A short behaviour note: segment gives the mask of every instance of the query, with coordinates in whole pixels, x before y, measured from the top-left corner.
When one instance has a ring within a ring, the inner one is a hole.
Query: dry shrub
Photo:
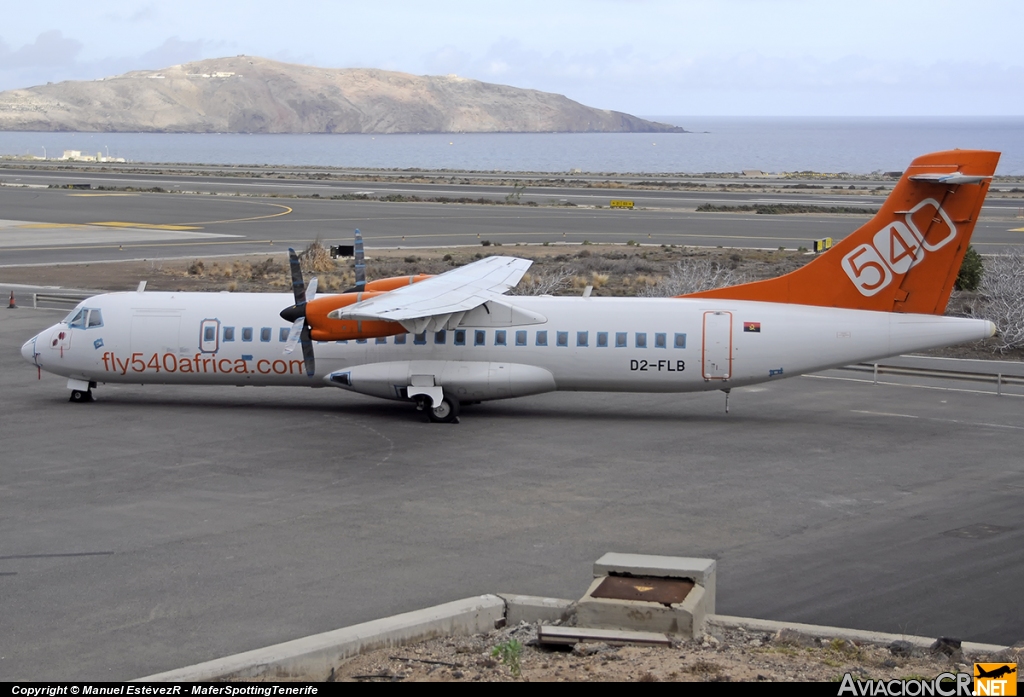
[[[1000,354],[1024,346],[1024,254],[1017,253],[984,258],[984,271],[979,288],[979,297],[975,307],[975,314],[990,320],[997,325],[999,332],[992,345]]]
[[[520,283],[509,291],[510,295],[526,296],[547,295],[553,295],[572,286],[573,275],[568,267],[563,265],[550,269],[545,269],[524,275]]]
[[[272,258],[268,258],[264,261],[250,265],[250,278],[254,280],[258,280],[284,273],[284,267]]]
[[[669,297],[688,294],[741,283],[745,281],[744,275],[709,259],[698,258],[680,261],[670,269],[669,275],[656,281],[650,282],[646,288],[641,288],[637,294],[643,297]]]
[[[333,271],[336,267],[335,262],[331,257],[328,248],[322,244],[320,240],[316,239],[300,253],[298,255],[300,262],[301,268],[304,273],[323,273]]]

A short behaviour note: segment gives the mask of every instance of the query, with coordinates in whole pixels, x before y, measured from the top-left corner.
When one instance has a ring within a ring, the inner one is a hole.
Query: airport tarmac
[[[92,262],[116,259],[154,259],[279,251],[290,246],[303,247],[316,238],[337,243],[349,243],[354,228],[360,228],[369,247],[403,247],[476,245],[486,240],[509,247],[519,244],[602,242],[762,248],[812,248],[813,240],[825,237],[841,239],[865,222],[868,216],[819,214],[763,215],[736,213],[697,213],[692,208],[669,206],[630,211],[578,207],[540,206],[473,205],[294,198],[255,198],[242,196],[78,191],[0,186],[0,206],[5,222],[0,228],[0,266]],[[1024,247],[1024,220],[1015,219],[1016,207],[984,214],[976,226],[972,243],[982,254]],[[790,201],[792,197],[757,195],[760,201]]]
[[[1024,585],[1024,465],[1019,453],[1024,430],[1024,397],[995,396],[993,386],[891,377],[873,386],[870,377],[839,370],[734,391],[728,416],[722,395],[621,395],[558,393],[467,408],[459,425],[425,424],[410,407],[329,389],[100,386],[93,404],[69,404],[63,379],[37,372],[17,354],[22,342],[61,316],[52,310],[0,310],[0,584],[0,680],[124,680],[470,595],[499,591],[577,598],[589,583],[592,561],[609,550],[718,559],[719,613],[1008,644],[1024,638],[1020,590]]]

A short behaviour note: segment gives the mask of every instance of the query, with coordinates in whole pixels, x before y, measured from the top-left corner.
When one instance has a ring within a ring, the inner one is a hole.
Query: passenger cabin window
[[[454,344],[457,346],[465,346],[466,340],[466,330],[456,330],[454,333]]]
[[[647,348],[647,334],[639,332],[635,336],[635,348]]]
[[[548,331],[537,331],[536,338],[536,346],[548,346]]]
[[[216,326],[206,326],[204,329],[203,342],[210,342],[215,341],[216,335]]]
[[[474,330],[474,346],[484,346],[486,343],[486,332],[483,330]]]
[[[437,344],[442,345],[446,344],[446,330],[441,330],[434,333],[434,343]]]
[[[249,327],[242,328],[242,342],[251,342],[253,339],[253,328]]]
[[[676,333],[674,336],[674,344],[675,348],[680,349],[686,349],[686,333]]]
[[[402,345],[406,344],[407,338],[407,334],[403,333],[395,336],[394,344],[398,345]]]
[[[386,344],[387,342],[387,338],[385,337],[377,337],[375,341],[376,344]]]
[[[588,346],[588,332],[584,331],[577,331],[577,347],[584,347]]]
[[[223,327],[223,341],[227,342],[235,340],[235,327]],[[209,341],[213,340],[212,336],[211,338],[205,339]],[[207,330],[211,329],[208,326]]]
[[[414,335],[414,345],[426,345],[426,333],[422,332]]]
[[[627,332],[617,332],[615,336],[615,347],[619,348],[627,346]]]
[[[515,346],[527,346],[527,331],[523,330],[517,330],[515,334]]]
[[[655,348],[667,348],[667,338],[665,333],[655,333]]]
[[[564,331],[558,331],[556,334],[556,345],[560,347],[564,347],[568,346],[568,332]]]
[[[495,330],[495,346],[504,346],[508,343],[506,337],[507,335],[505,330]]]
[[[286,342],[288,338],[290,332],[290,328],[286,327],[279,328],[279,342]]]
[[[271,342],[272,332],[271,328],[266,327],[261,329],[260,338],[261,342]]]
[[[597,332],[597,347],[608,347],[608,332]]]

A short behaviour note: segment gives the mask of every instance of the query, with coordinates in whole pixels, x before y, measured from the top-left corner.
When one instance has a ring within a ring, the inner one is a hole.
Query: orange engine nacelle
[[[398,288],[416,283],[432,277],[431,275],[423,274],[398,277],[391,277],[368,282],[365,286],[364,292],[384,292],[394,290]]]
[[[376,280],[366,284],[366,291],[321,296],[307,303],[305,311],[306,321],[310,328],[310,339],[317,341],[334,341],[368,339],[406,333],[405,329],[397,322],[381,321],[337,320],[326,317],[330,312],[399,288],[416,283],[431,277],[430,275],[421,274],[414,276],[394,277]]]

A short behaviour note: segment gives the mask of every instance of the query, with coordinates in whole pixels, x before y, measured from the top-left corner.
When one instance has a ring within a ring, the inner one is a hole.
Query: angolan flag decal
[[[761,329],[761,325],[760,322],[744,322],[743,327],[743,332],[749,332],[760,333]]]

